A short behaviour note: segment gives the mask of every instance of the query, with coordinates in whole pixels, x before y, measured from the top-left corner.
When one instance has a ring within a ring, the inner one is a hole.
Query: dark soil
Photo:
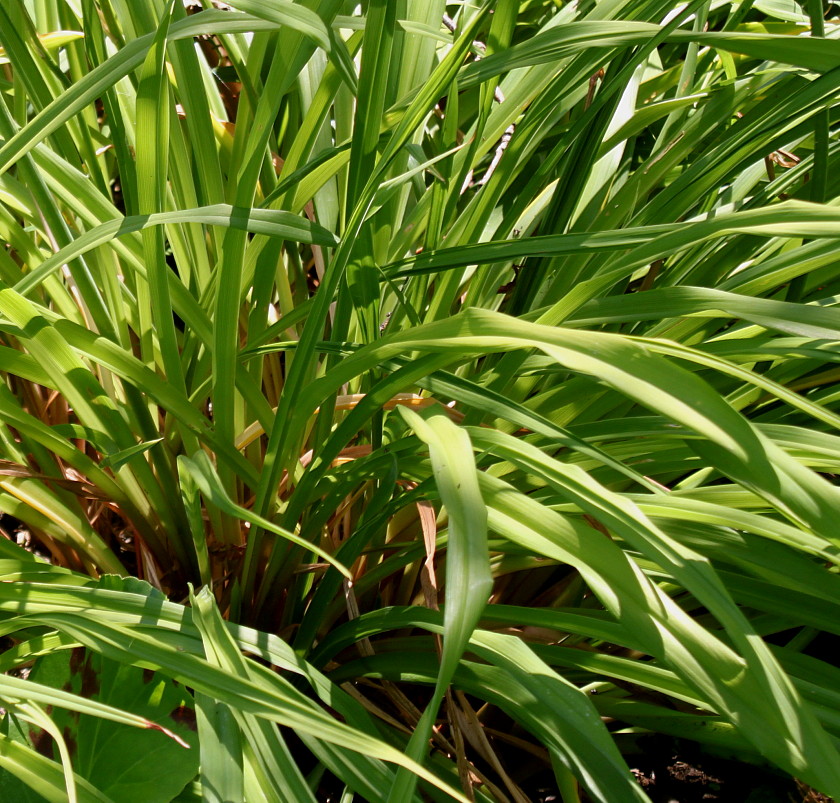
[[[831,799],[802,783],[766,766],[760,766],[730,757],[724,758],[710,754],[697,744],[660,735],[646,735],[638,738],[630,751],[625,757],[637,780],[653,803],[704,803],[716,801],[720,803],[834,803]],[[523,790],[534,803],[560,803],[561,799],[549,773],[540,772],[530,783],[522,783]],[[583,792],[580,799],[586,803],[592,803],[591,799]]]
[[[654,803],[702,803],[706,801],[736,803],[833,803],[830,799],[801,783],[763,768],[741,762],[707,757],[685,760],[685,756],[664,754],[651,756],[643,761],[630,762],[636,778]]]

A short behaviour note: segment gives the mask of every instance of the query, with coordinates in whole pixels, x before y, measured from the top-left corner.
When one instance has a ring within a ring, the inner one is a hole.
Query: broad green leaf
[[[72,653],[64,652],[40,660],[33,671],[33,681],[43,677],[51,684],[61,683],[62,688],[155,722],[179,736],[182,745],[160,732],[133,728],[113,722],[106,723],[89,715],[56,717],[74,748],[73,762],[74,770],[110,798],[116,800],[131,796],[152,803],[168,801],[194,777],[198,768],[198,752],[194,732],[189,725],[194,718],[192,701],[187,691],[159,675],[148,676],[140,669],[121,665],[95,655],[85,655],[78,651]],[[156,768],[152,775],[149,771],[150,763]]]

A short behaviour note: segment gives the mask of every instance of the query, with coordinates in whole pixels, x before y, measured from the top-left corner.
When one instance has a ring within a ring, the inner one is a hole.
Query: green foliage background
[[[611,0],[448,3],[441,0],[233,0],[6,0],[0,8],[0,508],[9,539],[0,539],[1,790],[48,801],[529,801],[550,787],[566,802],[647,800],[627,764],[648,734],[662,734],[840,795],[840,672],[831,656],[840,628],[838,459],[840,235],[837,132],[840,47],[835,5],[777,0]]]

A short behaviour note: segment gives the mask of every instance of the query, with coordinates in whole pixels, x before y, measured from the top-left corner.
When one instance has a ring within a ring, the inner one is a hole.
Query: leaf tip
[[[161,725],[150,720],[146,719],[145,722],[145,728],[159,731],[171,738],[178,744],[186,749],[191,749],[189,744],[185,740],[169,729]]]

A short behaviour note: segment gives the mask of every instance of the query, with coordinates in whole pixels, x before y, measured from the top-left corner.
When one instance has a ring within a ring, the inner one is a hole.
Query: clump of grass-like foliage
[[[476,1],[356,0],[3,0],[0,12],[0,520],[0,669],[0,794],[17,801],[533,801],[544,787],[566,802],[647,800],[626,762],[646,734],[661,734],[793,777],[828,795],[840,795],[840,672],[830,653],[840,629],[839,367],[840,220],[837,122],[840,55],[835,7],[781,0]]]

